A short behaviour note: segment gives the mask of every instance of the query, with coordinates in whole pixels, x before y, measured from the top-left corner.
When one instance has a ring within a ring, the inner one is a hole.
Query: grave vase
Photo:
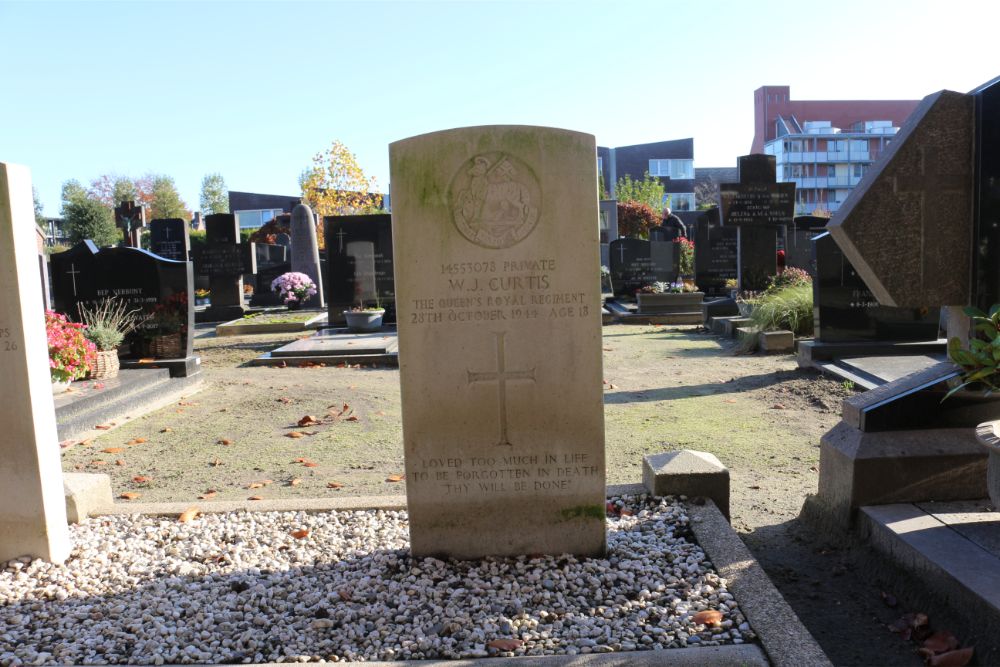
[[[1000,508],[1000,420],[981,423],[976,430],[977,440],[988,450],[987,471],[987,488],[990,499],[994,507]]]
[[[346,321],[348,330],[352,332],[371,332],[381,330],[383,318],[385,312],[383,308],[378,310],[356,311],[343,311]]]

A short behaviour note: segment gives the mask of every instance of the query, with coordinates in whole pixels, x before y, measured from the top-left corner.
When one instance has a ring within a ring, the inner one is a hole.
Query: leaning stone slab
[[[729,518],[730,475],[728,469],[712,453],[690,450],[680,450],[645,456],[643,460],[643,484],[650,493],[656,496],[675,495],[711,498],[722,511],[725,516]]]
[[[66,504],[67,519],[69,523],[78,523],[91,516],[106,513],[114,504],[109,474],[75,473],[64,473],[63,481]]]
[[[399,345],[403,435],[412,550],[415,556],[440,554],[460,558],[537,553],[602,554],[605,548],[605,488],[600,279],[593,267],[599,266],[598,208],[594,192],[596,173],[594,136],[564,130],[519,126],[494,126],[448,130],[403,140],[390,145],[393,216],[393,248]]]

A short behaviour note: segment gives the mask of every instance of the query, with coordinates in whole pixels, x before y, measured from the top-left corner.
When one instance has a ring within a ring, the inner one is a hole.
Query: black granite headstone
[[[395,323],[395,296],[391,216],[387,214],[334,216],[324,218],[325,240],[327,257],[326,268],[326,296],[328,303],[328,322],[332,324],[344,322],[343,311],[357,305],[373,306],[377,302],[386,312],[383,321],[387,323]]]
[[[206,244],[193,253],[195,270],[198,275],[207,275],[210,280],[210,291],[211,307],[205,312],[208,320],[227,320],[242,316],[244,293],[242,276],[246,274],[256,274],[256,252],[254,243],[241,243],[238,224],[234,214],[214,214],[205,216]]]
[[[786,234],[784,246],[785,253],[785,266],[798,268],[814,274],[812,238],[822,232],[828,218],[816,216],[798,216],[793,219],[793,224],[786,228]]]
[[[814,310],[814,333],[816,340],[824,342],[865,341],[930,341],[938,339],[939,308],[901,308],[881,306],[827,231],[813,238],[815,271],[813,286]]]
[[[737,237],[738,253],[738,279],[740,289],[746,291],[761,291],[765,289],[769,278],[777,273],[778,231],[780,227],[790,225],[794,211],[795,185],[791,183],[776,183],[776,167],[775,156],[756,154],[738,157],[739,182],[722,184],[720,188],[722,221],[725,226],[736,226],[739,230]]]
[[[51,255],[53,302],[54,309],[79,322],[78,303],[93,307],[104,298],[115,297],[124,301],[129,309],[140,309],[149,316],[139,330],[128,335],[119,351],[120,359],[176,359],[193,356],[192,336],[194,324],[193,298],[193,269],[191,263],[164,259],[147,251],[130,247],[107,247],[99,249],[89,239],[66,251]]]
[[[695,226],[695,282],[699,290],[710,296],[728,296],[731,288],[726,286],[726,281],[737,279],[737,229],[733,227],[723,227],[719,222],[719,208],[708,209]]]
[[[150,250],[155,254],[166,259],[177,261],[188,261],[190,250],[190,240],[188,226],[184,220],[176,218],[169,219],[155,219],[150,222]]]
[[[285,304],[278,295],[271,290],[271,282],[282,274],[292,271],[288,253],[288,247],[276,244],[255,243],[257,271],[253,277],[254,283],[254,292],[250,302],[250,306],[280,306]]]
[[[679,272],[679,255],[673,242],[653,242],[632,238],[619,238],[610,243],[610,261],[611,281],[615,296],[634,297],[636,291],[647,285],[657,282],[672,282],[676,280]]]

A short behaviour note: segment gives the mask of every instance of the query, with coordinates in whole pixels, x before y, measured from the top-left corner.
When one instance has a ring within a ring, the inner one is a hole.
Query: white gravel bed
[[[19,559],[0,566],[0,665],[218,663],[388,660],[611,652],[744,642],[755,637],[732,596],[691,536],[684,506],[676,500],[624,495],[609,502],[607,558],[597,559],[543,556],[444,562],[433,558],[414,559],[409,556],[407,514],[403,511],[282,512],[209,514],[183,524],[174,519],[136,515],[102,517],[71,527],[74,549],[65,565]],[[694,614],[706,610],[722,612],[721,623],[696,625]]]

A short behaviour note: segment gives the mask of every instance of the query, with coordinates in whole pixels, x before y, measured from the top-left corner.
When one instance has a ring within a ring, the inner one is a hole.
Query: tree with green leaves
[[[201,211],[203,215],[225,213],[229,213],[228,192],[223,176],[216,172],[204,176],[202,181],[200,203]]]
[[[664,205],[665,188],[658,178],[651,176],[647,170],[642,180],[634,180],[627,174],[617,180],[615,196],[619,202],[635,202],[647,205],[655,211],[660,211]]]
[[[61,211],[64,218],[67,212],[67,208],[70,204],[82,201],[89,198],[88,193],[76,179],[71,179],[64,182],[61,189],[61,198],[62,204]]]
[[[121,239],[115,224],[111,211],[99,201],[93,198],[73,196],[66,202],[66,188],[64,184],[64,198],[63,213],[66,223],[66,230],[70,241],[73,245],[89,238],[99,246],[114,245]]]
[[[92,180],[88,193],[92,198],[96,199],[109,208],[113,209],[124,201],[131,201],[142,202],[142,193],[138,183],[129,177],[115,174],[106,174]]]
[[[176,188],[173,178],[165,175],[153,175],[150,190],[150,214],[149,219],[173,218],[190,219],[190,215]]]
[[[33,204],[35,221],[37,226],[44,231],[46,226],[45,223],[45,218],[43,214],[43,206],[40,200],[38,192],[36,188],[32,185]]]

